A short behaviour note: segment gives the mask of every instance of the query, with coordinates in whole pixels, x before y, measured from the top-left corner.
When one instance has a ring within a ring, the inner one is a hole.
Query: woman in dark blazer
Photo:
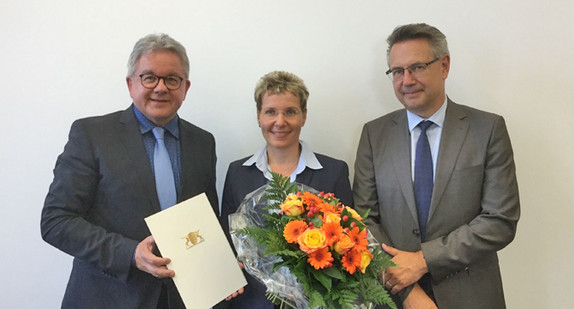
[[[247,194],[268,183],[272,179],[269,170],[290,177],[291,181],[301,183],[320,191],[333,193],[345,205],[352,206],[352,192],[349,180],[348,166],[345,162],[324,155],[313,153],[309,146],[299,139],[301,129],[304,125],[306,120],[308,91],[302,80],[294,74],[278,71],[274,71],[263,76],[257,85],[255,91],[255,98],[257,110],[257,119],[266,144],[253,155],[231,163],[228,170],[224,187],[222,201],[221,224],[229,238],[229,228],[228,215],[235,212]],[[243,308],[254,309],[273,308],[272,302],[267,299],[265,293],[267,287],[246,273],[248,283],[243,294],[225,303],[225,308]]]

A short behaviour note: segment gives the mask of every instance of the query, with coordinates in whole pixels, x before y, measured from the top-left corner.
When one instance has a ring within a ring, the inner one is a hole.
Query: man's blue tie
[[[432,195],[433,187],[433,165],[431,151],[426,132],[429,127],[434,123],[430,121],[423,121],[418,124],[418,126],[421,130],[420,136],[417,142],[415,159],[414,186],[415,198],[417,207],[421,241],[425,241],[426,237],[426,229]]]
[[[177,195],[175,185],[174,175],[169,155],[164,142],[164,129],[160,127],[154,127],[153,132],[156,139],[156,145],[154,151],[154,169],[156,184],[156,188],[160,204],[162,210],[175,205],[177,201]]]

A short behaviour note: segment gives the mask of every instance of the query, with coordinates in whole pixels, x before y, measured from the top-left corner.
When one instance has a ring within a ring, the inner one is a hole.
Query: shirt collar
[[[140,125],[140,130],[142,134],[144,134],[152,130],[156,125],[142,114],[134,105],[133,109],[136,117]],[[177,139],[179,139],[179,129],[178,120],[179,118],[177,113],[174,118],[166,125],[163,128],[169,132],[173,136]]]
[[[423,120],[429,120],[439,127],[443,128],[445,118],[447,105],[448,101],[446,98],[445,101],[441,107],[430,117],[427,119],[425,119],[407,110],[407,117],[408,121],[409,131],[412,132],[417,125]]]
[[[303,172],[306,167],[311,169],[318,170],[323,168],[322,166],[309,146],[304,142],[300,140],[299,142],[301,146],[301,153],[299,159],[298,165],[297,167],[291,176],[291,183],[295,180],[296,176]],[[264,175],[267,179],[271,180],[272,176],[269,170],[267,152],[267,147],[266,145],[261,148],[242,165],[245,166],[250,166],[255,165]]]

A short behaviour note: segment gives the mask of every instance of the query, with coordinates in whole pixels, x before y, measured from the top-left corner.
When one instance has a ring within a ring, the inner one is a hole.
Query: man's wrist
[[[427,263],[422,250],[420,250],[416,252],[416,253],[419,258],[420,263],[419,264],[419,269],[421,276],[429,272],[428,264]]]

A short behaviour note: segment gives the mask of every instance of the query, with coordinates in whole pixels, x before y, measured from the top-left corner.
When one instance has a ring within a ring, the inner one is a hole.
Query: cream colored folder
[[[146,218],[145,220],[151,232],[162,255],[171,259],[171,263],[167,267],[175,271],[174,282],[185,304],[188,309],[197,309],[209,308],[247,284],[244,276],[238,265],[232,250],[205,194],[201,194]]]

